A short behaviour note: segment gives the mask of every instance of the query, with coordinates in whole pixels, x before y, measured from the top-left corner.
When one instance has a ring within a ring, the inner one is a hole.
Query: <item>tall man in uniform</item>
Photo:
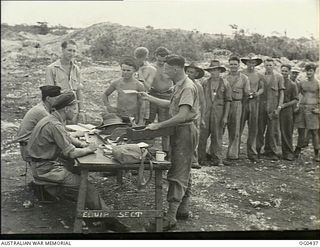
[[[176,226],[177,218],[187,218],[191,193],[191,178],[190,174],[192,161],[192,156],[195,148],[196,140],[196,121],[198,117],[197,107],[198,101],[197,89],[194,84],[187,76],[184,71],[185,59],[181,56],[172,54],[167,57],[164,70],[165,74],[171,79],[175,85],[173,93],[170,101],[156,98],[145,93],[142,93],[147,100],[158,104],[164,107],[169,107],[169,110],[171,118],[165,121],[158,123],[150,123],[147,128],[153,130],[171,126],[175,126],[175,133],[170,137],[171,151],[172,155],[171,159],[172,165],[168,172],[167,176],[169,183],[169,187],[167,197],[169,204],[169,208],[163,222],[163,227],[165,231],[171,229]]]
[[[156,73],[150,89],[149,94],[155,97],[162,99],[170,100],[173,89],[173,83],[164,73],[164,67],[166,56],[169,55],[169,50],[164,47],[158,47],[155,52],[156,62],[154,66],[156,69]],[[168,107],[162,107],[150,102],[150,112],[148,121],[145,123],[148,124],[153,123],[157,115],[158,117],[158,122],[164,121],[170,118],[169,111]],[[168,154],[169,150],[169,137],[162,137],[162,150]]]
[[[206,109],[206,105],[203,88],[201,84],[197,80],[203,77],[205,73],[203,69],[198,66],[195,62],[192,62],[192,63],[186,66],[185,67],[185,71],[188,76],[193,82],[197,88],[199,101],[198,111],[200,114],[198,118],[197,125],[197,138],[196,147],[194,152],[192,164],[192,168],[196,169],[200,169],[201,167],[198,160],[198,148],[199,144],[200,132],[201,125],[203,126],[205,125],[204,118],[205,113]]]
[[[46,85],[40,87],[41,92],[42,96],[42,101],[32,108],[26,113],[18,130],[17,136],[18,137],[14,140],[19,142],[21,155],[24,161],[28,161],[27,154],[27,149],[26,149],[28,141],[32,131],[38,122],[43,118],[51,114],[52,106],[53,102],[54,104],[55,99],[60,93],[61,88],[58,86]]]
[[[282,75],[274,71],[274,63],[273,59],[269,58],[264,61],[265,66],[264,83],[264,93],[260,96],[259,115],[258,123],[257,148],[257,152],[260,157],[262,147],[264,146],[264,157],[268,159],[274,160],[278,160],[280,155],[280,141],[279,118],[279,112],[280,112],[284,97],[284,81]]]
[[[212,165],[223,165],[222,144],[223,130],[226,126],[229,112],[230,104],[232,100],[231,93],[231,88],[229,84],[226,80],[222,78],[221,73],[225,72],[226,68],[223,66],[221,66],[219,61],[211,61],[209,67],[204,69],[211,74],[210,78],[203,82],[204,95],[206,102],[206,109],[205,113],[203,117],[205,124],[201,126],[200,131],[200,137],[198,150],[199,156],[199,161],[200,165],[205,165],[209,162],[211,163],[206,152],[207,141],[209,136],[211,136],[210,140],[211,140],[210,148],[209,148],[211,156],[212,161]]]
[[[228,130],[229,142],[227,156],[228,161],[236,160],[239,158],[240,142],[240,123],[242,112],[242,100],[248,96],[250,91],[250,85],[248,77],[244,74],[239,71],[240,63],[240,59],[237,57],[229,57],[229,67],[230,71],[225,78],[228,81],[232,91],[232,101],[230,107],[227,126]]]
[[[292,161],[294,158],[293,142],[292,135],[293,137],[294,121],[294,109],[298,101],[298,89],[296,83],[295,83],[289,79],[289,76],[291,68],[290,64],[285,64],[281,66],[281,73],[284,79],[284,84],[285,88],[284,93],[284,98],[279,117],[280,117],[281,142],[282,150],[282,158],[286,160]]]
[[[64,187],[74,190],[78,190],[80,185],[80,176],[76,173],[76,169],[73,168],[75,158],[94,152],[97,148],[95,143],[88,144],[70,136],[65,129],[64,124],[66,120],[71,120],[77,112],[77,103],[73,92],[67,92],[58,96],[52,107],[56,110],[39,121],[33,130],[29,139],[27,147],[27,151],[30,158],[30,163],[33,175],[35,179],[56,183]],[[105,203],[91,183],[88,183],[88,188],[86,196],[86,206],[90,209],[106,209],[107,207]],[[122,231],[128,231],[128,229],[122,225],[116,220],[112,219],[108,219],[109,223],[114,227],[118,227]],[[69,163],[65,163],[61,166],[61,160]]]
[[[258,120],[259,100],[259,96],[264,92],[263,85],[264,85],[263,80],[263,76],[255,70],[255,67],[259,65],[263,62],[260,58],[256,57],[252,54],[249,54],[247,58],[242,58],[241,61],[248,67],[242,71],[249,79],[250,85],[250,90],[249,97],[244,97],[243,102],[243,109],[241,118],[240,131],[240,139],[247,121],[248,126],[247,149],[247,153],[248,159],[254,162],[257,162],[256,142],[258,130]]]
[[[81,81],[80,75],[80,71],[79,67],[75,63],[74,58],[77,50],[77,46],[74,40],[67,40],[62,42],[61,46],[62,48],[62,53],[61,58],[49,65],[46,69],[46,85],[55,85],[61,87],[62,92],[73,91],[75,95],[78,102],[78,113],[75,118],[79,121],[85,121],[85,111],[83,105],[83,97],[82,93],[83,85]]]

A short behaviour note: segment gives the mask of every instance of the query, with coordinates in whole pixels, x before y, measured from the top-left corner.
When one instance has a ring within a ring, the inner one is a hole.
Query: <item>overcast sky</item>
[[[139,27],[143,27],[150,25],[156,28],[179,28],[187,30],[197,29],[202,32],[231,34],[231,29],[228,24],[236,24],[241,28],[247,29],[251,32],[256,32],[265,35],[272,35],[275,30],[282,35],[286,30],[287,36],[296,38],[313,36],[319,39],[319,0],[208,0],[204,1],[188,0],[163,0],[159,1],[153,0],[126,0],[124,1],[47,1],[1,1],[1,22],[11,24],[36,24],[37,21],[45,21],[52,25],[56,25],[60,24],[64,26],[77,27],[87,27],[93,24],[103,22],[110,22]]]

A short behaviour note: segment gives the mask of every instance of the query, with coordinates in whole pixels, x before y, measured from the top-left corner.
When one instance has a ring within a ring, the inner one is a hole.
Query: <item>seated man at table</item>
[[[27,149],[31,160],[30,164],[33,175],[36,180],[51,182],[66,188],[73,190],[78,190],[80,183],[80,176],[75,173],[76,169],[73,169],[74,159],[94,152],[97,148],[95,143],[88,144],[70,136],[65,129],[65,124],[66,120],[71,120],[77,113],[77,102],[74,93],[68,92],[58,96],[52,106],[55,110],[48,116],[39,121],[33,130],[29,139]],[[100,210],[108,208],[105,203],[91,183],[88,183],[88,188],[86,196],[86,206],[90,209]],[[127,232],[128,228],[114,219],[107,219],[104,226],[109,229],[113,226],[113,230],[117,230],[121,232]],[[62,159],[64,162],[68,161],[68,164],[64,163],[61,164]]]

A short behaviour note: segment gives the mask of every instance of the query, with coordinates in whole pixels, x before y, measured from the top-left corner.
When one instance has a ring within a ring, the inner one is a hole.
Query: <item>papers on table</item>
[[[91,124],[82,124],[80,123],[76,125],[66,125],[66,129],[70,131],[79,131],[88,132],[94,129],[95,129],[96,126],[95,126]]]

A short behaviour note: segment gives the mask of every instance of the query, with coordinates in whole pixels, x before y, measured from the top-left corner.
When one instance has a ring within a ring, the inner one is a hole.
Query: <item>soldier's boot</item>
[[[188,197],[184,197],[182,200],[181,204],[179,206],[176,216],[177,219],[181,219],[184,220],[188,219],[190,213],[189,210],[190,198]]]
[[[314,152],[315,156],[314,154],[314,159],[316,162],[320,162],[320,154],[318,149],[315,149]]]
[[[295,158],[298,158],[301,152],[301,147],[296,147],[294,151],[294,154]]]
[[[172,229],[176,227],[177,220],[176,217],[177,213],[180,203],[178,202],[170,202],[169,205],[169,207],[165,217],[163,219],[163,231],[167,231]]]

